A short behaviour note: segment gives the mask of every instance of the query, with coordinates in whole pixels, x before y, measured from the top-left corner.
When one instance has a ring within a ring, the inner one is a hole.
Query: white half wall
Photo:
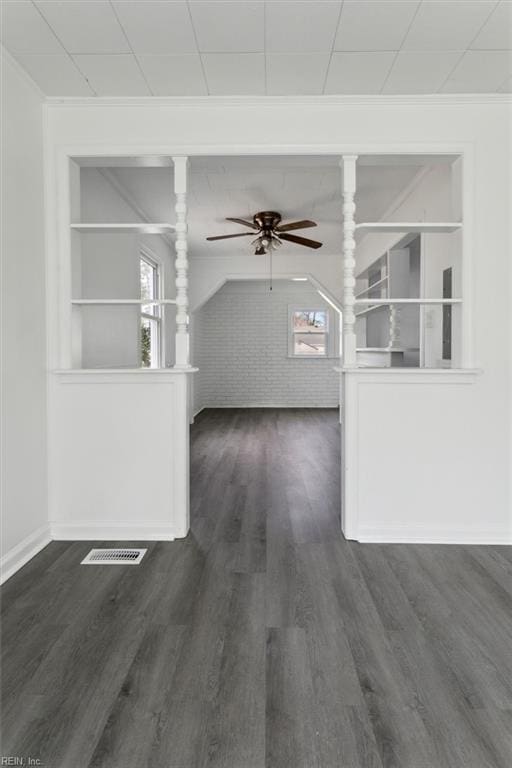
[[[111,371],[86,372],[74,371],[55,374],[52,382],[56,419],[53,425],[52,488],[51,534],[54,539],[154,539],[169,540],[187,535],[189,524],[189,459],[188,374],[173,370],[147,370],[134,372]]]
[[[336,354],[339,338],[338,313],[328,305],[309,282],[274,281],[272,292],[268,280],[238,280],[228,282],[195,313],[192,331],[193,362],[200,370],[194,377],[195,393],[194,412],[204,407],[337,407],[339,403],[339,382],[334,367],[340,362]],[[298,358],[289,355],[289,310],[292,306],[298,309],[325,309],[329,314],[330,356],[323,358]]]
[[[2,52],[2,160],[1,167],[2,209],[2,360],[2,503],[1,570],[3,581],[49,541],[47,521],[47,463],[45,251],[44,210],[42,97],[9,57]]]

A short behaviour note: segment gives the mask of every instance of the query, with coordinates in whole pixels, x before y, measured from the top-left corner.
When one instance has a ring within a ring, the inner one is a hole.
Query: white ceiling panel
[[[478,33],[496,6],[496,0],[427,0],[422,3],[414,19],[403,45],[404,50],[463,50],[467,48]]]
[[[266,52],[326,52],[331,51],[342,2],[323,1],[319,0],[315,2],[267,2],[265,13],[266,45]]]
[[[211,95],[265,94],[265,73],[264,56],[260,54],[204,54],[202,57],[207,83],[208,90]]]
[[[93,96],[94,92],[83,77],[67,54],[55,54],[37,55],[21,54],[16,57],[19,62],[39,86],[43,92],[50,96]]]
[[[338,51],[365,51],[398,50],[400,47],[419,5],[419,0],[345,0],[342,10],[334,48]]]
[[[38,0],[37,6],[59,38],[67,50],[71,53],[121,53],[129,51],[129,46],[110,3],[105,0],[76,0],[70,1],[44,0]]]
[[[200,59],[199,54],[184,54],[182,55],[139,55],[138,60],[154,95],[161,96],[207,95],[207,90]]]
[[[497,90],[501,93],[512,93],[512,77],[511,75]]]
[[[509,0],[502,0],[487,21],[473,42],[471,47],[475,49],[512,49],[512,2]]]
[[[446,83],[441,90],[446,93],[463,92],[492,92],[497,90],[512,73],[512,53],[505,51],[467,51]]]
[[[18,53],[41,54],[55,54],[64,53],[64,50],[53,32],[32,2],[28,0],[17,0],[13,2],[2,2],[0,11],[2,20],[0,32],[2,43],[13,55]]]
[[[126,95],[151,95],[148,87],[133,55],[77,55],[73,57],[79,68],[84,74],[97,94],[101,96]]]
[[[259,52],[264,50],[264,6],[262,2],[214,2],[191,2],[189,5],[196,34],[198,46],[201,52]]]
[[[168,53],[197,53],[197,49],[189,11],[186,2],[143,2],[139,0],[132,0],[128,2],[121,0],[113,3],[114,9],[135,53],[151,53],[155,54]]]
[[[290,94],[294,95],[315,94],[322,94],[330,57],[328,53],[320,54],[304,53],[306,54],[268,54],[266,58],[267,93],[271,95],[281,95]]]
[[[392,63],[395,56],[395,52],[335,52],[332,57],[326,82],[325,93],[330,94],[344,93],[351,94],[375,94],[380,92],[384,84]]]
[[[434,93],[438,91],[447,79],[461,57],[461,53],[456,51],[402,51],[399,52],[383,89],[383,93],[396,94],[423,93]]]

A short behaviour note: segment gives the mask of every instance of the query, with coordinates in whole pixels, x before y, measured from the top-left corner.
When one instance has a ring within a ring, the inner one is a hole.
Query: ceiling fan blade
[[[275,227],[275,231],[280,232],[285,232],[297,229],[315,227],[318,225],[314,222],[309,220],[303,220],[285,224]]]
[[[316,249],[321,247],[322,243],[317,241],[297,236],[284,233],[279,233],[279,239],[292,242],[297,244]]]
[[[247,226],[253,229],[253,230],[257,230],[258,228],[254,223],[238,218],[227,217],[226,220],[229,221],[241,224],[245,226]]]
[[[220,236],[215,236],[207,237],[206,240],[211,241],[219,240],[224,239],[235,238],[247,236],[254,236],[254,232],[249,232],[251,233],[243,233],[231,234]]]

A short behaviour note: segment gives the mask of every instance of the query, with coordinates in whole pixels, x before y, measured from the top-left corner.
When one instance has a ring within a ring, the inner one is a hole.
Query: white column
[[[395,348],[400,347],[400,309],[395,305],[390,305],[389,310],[389,348]]]
[[[188,288],[187,229],[187,171],[188,157],[173,157],[174,169],[174,180],[176,227],[176,259],[175,263],[176,275],[176,339],[175,368],[190,368],[189,355],[188,309]]]
[[[356,167],[357,155],[343,155],[341,165],[343,172],[343,367],[356,367],[355,300],[355,260],[354,256],[355,246],[354,234],[355,230],[355,207],[354,197],[356,189]]]

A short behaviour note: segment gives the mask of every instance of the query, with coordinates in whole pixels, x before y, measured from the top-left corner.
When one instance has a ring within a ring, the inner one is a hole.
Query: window
[[[292,356],[310,357],[326,357],[328,353],[328,310],[324,309],[292,309],[291,316],[290,352]]]
[[[160,366],[161,322],[161,309],[159,305],[149,303],[141,305],[140,332],[140,362],[142,367],[149,368],[156,368]],[[140,256],[140,283],[141,299],[151,301],[159,298],[159,281],[160,277],[158,264],[144,252]]]

